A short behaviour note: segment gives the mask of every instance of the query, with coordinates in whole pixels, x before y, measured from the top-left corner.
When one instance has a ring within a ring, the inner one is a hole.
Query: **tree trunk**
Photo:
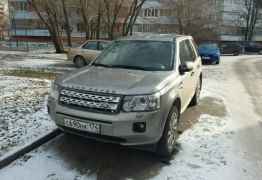
[[[70,47],[72,47],[71,31],[70,23],[69,21],[68,14],[65,3],[65,0],[61,0],[63,11],[65,22],[65,28],[67,36],[67,40],[69,48]]]
[[[87,3],[86,0],[80,0],[81,13],[83,21],[83,25],[85,30],[85,36],[86,40],[90,39],[90,26],[88,21],[88,17],[87,16],[86,11],[88,11],[88,7],[87,4],[84,3]]]
[[[61,36],[59,33],[59,25],[57,17],[57,14],[52,14],[51,16],[50,4],[49,6],[48,2],[45,2],[45,4],[37,4],[39,3],[35,0],[31,0],[32,8],[33,6],[34,10],[40,19],[46,26],[48,30],[52,41],[56,50],[56,53],[64,53],[64,49],[62,41]],[[44,15],[40,12],[44,11],[45,13]],[[41,8],[43,9],[40,9]]]
[[[126,36],[130,33],[132,36],[133,30],[133,26],[134,26],[141,9],[146,0],[140,0],[142,1],[137,0],[133,0],[132,5],[131,5],[129,10],[128,17],[126,17],[124,23],[123,27],[123,31],[122,35],[125,36]]]
[[[100,0],[99,1],[98,7],[97,18],[96,33],[96,38],[97,40],[100,39],[100,35],[101,29],[100,31],[101,23],[101,12],[102,14],[101,9],[101,4]]]

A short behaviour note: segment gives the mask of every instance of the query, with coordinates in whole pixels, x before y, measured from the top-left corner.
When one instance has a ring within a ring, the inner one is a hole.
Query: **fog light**
[[[146,123],[144,122],[136,122],[138,123],[134,123],[133,126],[133,131],[135,132],[142,133],[146,131]]]

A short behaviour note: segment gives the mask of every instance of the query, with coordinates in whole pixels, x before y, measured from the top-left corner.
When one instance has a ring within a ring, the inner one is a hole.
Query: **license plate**
[[[81,122],[76,120],[68,119],[64,119],[64,125],[67,127],[80,130],[89,132],[99,134],[100,132],[100,130],[101,126],[99,124],[91,122]]]
[[[202,59],[207,60],[211,59],[209,58],[211,57],[202,57]]]

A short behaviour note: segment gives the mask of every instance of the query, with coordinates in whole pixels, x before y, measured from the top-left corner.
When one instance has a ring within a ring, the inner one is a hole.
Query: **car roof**
[[[121,41],[121,40],[138,41],[163,41],[172,42],[177,39],[193,39],[191,38],[193,37],[189,36],[174,34],[141,34],[137,35],[135,35],[124,37],[119,39],[117,39]]]
[[[86,40],[88,41],[84,41],[87,42],[112,42],[109,40]]]

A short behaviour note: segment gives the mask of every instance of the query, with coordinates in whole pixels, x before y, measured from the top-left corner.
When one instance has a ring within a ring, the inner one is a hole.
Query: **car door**
[[[94,60],[100,53],[99,49],[99,45],[97,41],[90,41],[83,46],[82,47],[82,53],[85,58],[85,59],[90,60]]]
[[[202,64],[200,55],[198,53],[196,43],[192,40],[188,40],[187,42],[190,49],[190,57],[191,55],[190,59],[192,59],[193,64],[193,66],[194,64],[193,69],[191,73],[192,83],[193,89],[192,87],[193,92],[192,97],[195,93],[195,91],[199,82],[200,75],[202,71],[201,66],[202,68]]]
[[[181,93],[180,91],[181,97],[181,104],[182,110],[186,109],[187,105],[189,104],[192,97],[192,90],[193,86],[192,83],[193,81],[192,72],[187,72],[183,74],[180,74],[181,78],[181,83],[179,88],[181,89]],[[184,40],[179,43],[179,53],[180,65],[186,64],[188,62],[194,62],[194,61],[191,56],[190,50],[190,46],[188,46],[188,40]]]

